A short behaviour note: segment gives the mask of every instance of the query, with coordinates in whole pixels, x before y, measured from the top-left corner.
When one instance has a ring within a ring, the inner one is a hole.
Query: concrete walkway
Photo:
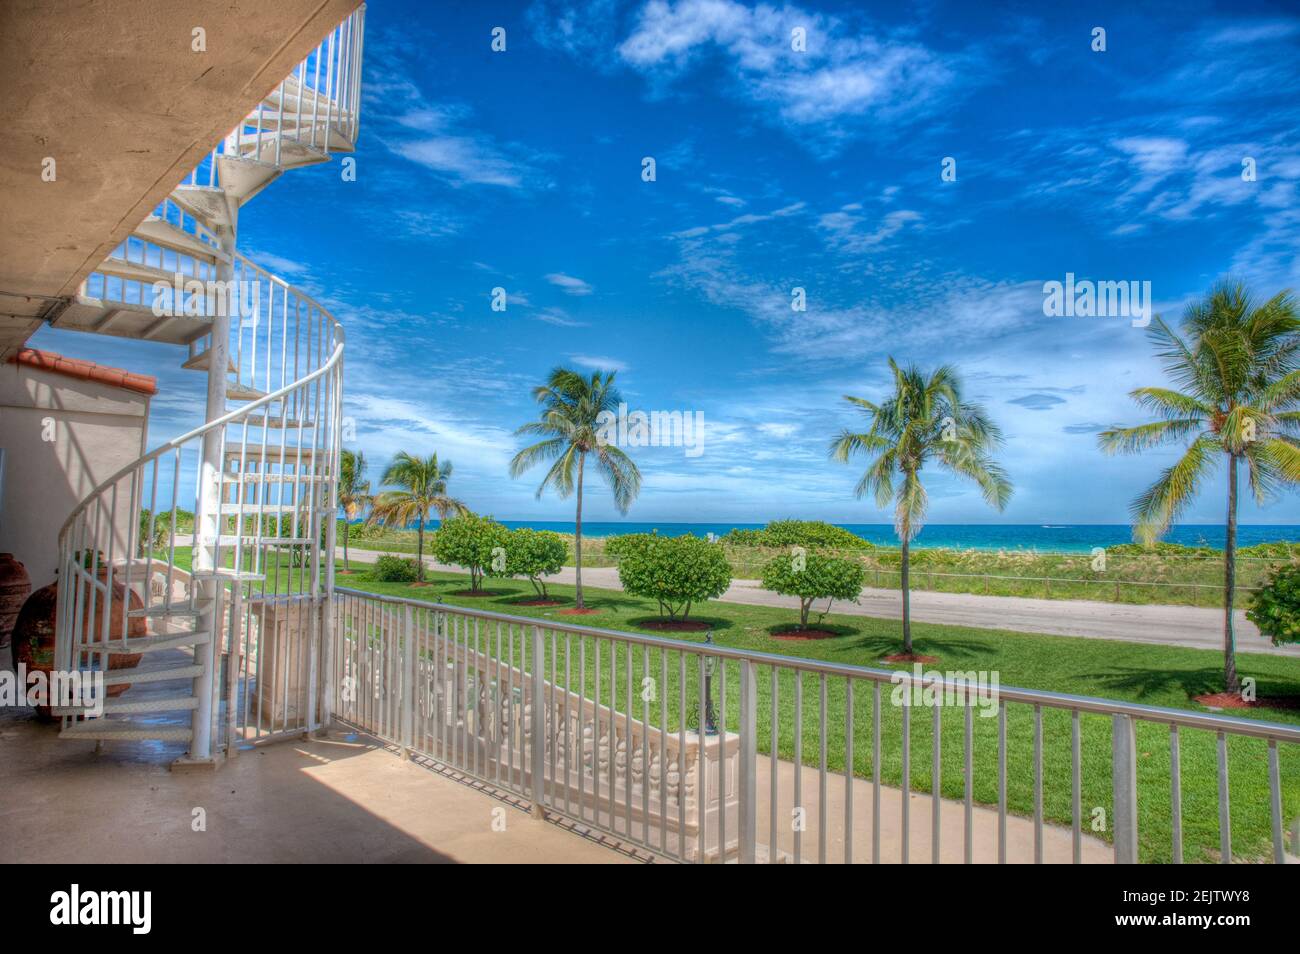
[[[276,743],[245,752],[217,769],[170,772],[166,764],[184,749],[165,753],[157,743],[108,743],[98,756],[92,742],[60,740],[57,725],[37,723],[30,709],[0,709],[0,763],[6,767],[0,793],[0,863],[515,863],[626,863],[634,860],[629,854],[528,815],[514,804],[399,758],[371,740],[347,741],[340,732],[327,739]],[[193,830],[198,808],[206,830]]]
[[[1221,651],[1223,643],[1223,613],[1220,609],[1171,605],[1141,605],[1079,600],[1061,600],[945,593],[913,589],[911,596],[912,616],[917,622],[1033,633],[1116,640]],[[865,588],[857,604],[837,600],[833,613],[891,619],[901,619],[901,602],[898,590]],[[798,600],[765,591],[756,580],[734,580],[720,600],[736,603],[798,609]],[[1236,613],[1238,652],[1300,657],[1300,645],[1274,647],[1240,611]],[[585,586],[621,590],[616,567],[588,567],[582,572]],[[349,557],[361,563],[373,563],[380,552],[350,548]],[[547,581],[571,585],[574,581],[574,568],[566,567]],[[442,572],[462,572],[460,568],[439,564],[426,556],[425,565]]]

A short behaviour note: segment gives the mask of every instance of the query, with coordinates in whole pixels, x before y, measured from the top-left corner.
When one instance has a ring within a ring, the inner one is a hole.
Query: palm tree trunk
[[[576,582],[575,593],[575,608],[580,609],[584,607],[581,572],[582,566],[581,550],[582,538],[582,502],[585,456],[585,452],[579,455],[576,502],[575,537],[575,578]]]
[[[913,651],[911,630],[910,607],[910,538],[909,527],[905,524],[903,528],[903,533],[901,547],[901,581],[903,637],[904,641],[903,652],[910,655]]]
[[[349,523],[345,517],[344,526],[343,539],[344,561],[344,573],[350,572],[348,553],[348,537]]]
[[[417,529],[417,582],[424,582],[423,546],[424,540],[424,528],[426,520],[426,512],[421,511],[419,515],[419,521]]]
[[[1224,603],[1225,607],[1224,626],[1224,646],[1225,688],[1227,692],[1236,693],[1240,692],[1240,682],[1236,668],[1234,607],[1235,587],[1235,558],[1237,531],[1238,471],[1236,454],[1229,454],[1228,506],[1225,549],[1224,556]]]

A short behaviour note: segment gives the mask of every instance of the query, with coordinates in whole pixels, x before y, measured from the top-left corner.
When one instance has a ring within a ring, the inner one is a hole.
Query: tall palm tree
[[[446,461],[440,464],[436,453],[423,459],[403,451],[398,453],[382,474],[381,484],[401,488],[382,492],[374,498],[370,520],[382,524],[404,527],[413,521],[417,521],[417,582],[424,580],[423,548],[425,527],[430,511],[437,512],[441,523],[451,516],[469,513],[468,506],[447,494],[447,484],[453,472],[452,462]]]
[[[615,372],[594,372],[588,379],[571,369],[555,368],[544,385],[534,388],[533,395],[542,408],[540,419],[517,428],[516,435],[544,438],[518,452],[510,463],[511,477],[517,477],[539,462],[554,461],[536,492],[539,498],[549,486],[563,499],[576,492],[575,547],[576,592],[575,608],[584,609],[581,572],[582,508],[586,458],[591,454],[600,476],[610,488],[620,513],[625,513],[639,492],[641,477],[636,465],[622,450],[603,439],[602,416],[617,413],[622,397],[614,386]]]
[[[341,453],[338,493],[338,501],[344,512],[346,520],[343,536],[344,564],[344,573],[350,572],[348,549],[349,537],[348,528],[351,521],[373,503],[373,496],[370,492],[370,482],[364,479],[367,463],[363,452],[343,449]]]
[[[1133,427],[1118,427],[1099,434],[1100,447],[1108,453],[1136,453],[1168,443],[1187,442],[1183,455],[1131,504],[1136,539],[1149,544],[1183,512],[1219,462],[1227,462],[1227,506],[1224,557],[1224,666],[1226,691],[1235,693],[1241,689],[1236,667],[1234,610],[1239,464],[1244,459],[1254,499],[1262,505],[1286,484],[1300,482],[1300,319],[1289,290],[1256,304],[1243,283],[1229,280],[1214,286],[1203,299],[1186,308],[1180,335],[1157,316],[1148,332],[1167,373],[1178,388],[1140,387],[1129,396],[1159,419]]]
[[[949,366],[939,367],[927,377],[913,365],[902,369],[891,356],[888,362],[893,375],[893,391],[881,405],[848,395],[844,399],[862,410],[870,425],[864,433],[846,430],[829,445],[832,459],[847,463],[856,453],[868,457],[868,466],[855,490],[856,497],[873,496],[878,507],[894,506],[894,526],[901,543],[901,586],[903,609],[904,654],[912,654],[909,578],[910,568],[910,543],[923,524],[928,500],[920,475],[925,464],[932,460],[942,469],[975,482],[990,505],[1003,510],[1013,491],[1004,470],[989,456],[1001,443],[1001,434],[981,406],[963,400],[956,372]]]

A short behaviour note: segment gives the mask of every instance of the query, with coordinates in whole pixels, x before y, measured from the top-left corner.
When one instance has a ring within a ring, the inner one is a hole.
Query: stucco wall
[[[57,565],[57,533],[72,510],[94,487],[146,451],[149,398],[144,394],[11,363],[0,364],[0,448],[4,449],[3,497],[0,501],[0,552],[11,552],[26,565],[34,588],[53,581]],[[122,553],[127,543],[129,512],[125,498],[119,501],[115,532],[117,553]],[[53,419],[53,440],[44,439],[50,434],[44,420]]]

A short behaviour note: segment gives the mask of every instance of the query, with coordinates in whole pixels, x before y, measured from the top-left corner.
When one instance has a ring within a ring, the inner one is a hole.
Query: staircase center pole
[[[198,701],[192,717],[193,738],[190,757],[199,761],[212,759],[212,720],[216,677],[215,654],[222,641],[222,617],[217,596],[222,582],[210,576],[198,583],[198,595],[206,606],[199,620],[199,629],[209,632],[211,638],[195,648],[195,663],[203,669],[194,681],[194,692]],[[225,435],[223,429],[215,429],[203,435],[199,473],[199,492],[196,507],[193,566],[196,573],[209,573],[218,568],[218,548],[220,532],[221,484]],[[241,298],[237,290],[232,294],[216,295],[216,306],[212,311],[205,421],[211,421],[225,415],[230,346],[230,307],[236,307]],[[216,276],[223,289],[235,289],[233,259],[236,243],[235,209],[231,208],[231,227],[218,229],[218,238],[226,260],[217,262]]]

